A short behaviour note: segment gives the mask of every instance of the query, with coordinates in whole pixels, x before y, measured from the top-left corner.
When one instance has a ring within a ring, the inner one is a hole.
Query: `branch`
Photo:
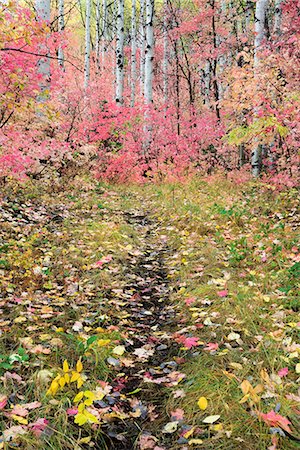
[[[21,53],[23,53],[39,57],[42,57],[55,60],[62,61],[62,58],[52,56],[47,54],[43,54],[27,51],[20,49],[16,48],[4,47],[6,48],[1,48],[0,51],[13,51]],[[64,59],[63,61],[68,63],[79,71],[83,73],[83,71],[70,61]]]

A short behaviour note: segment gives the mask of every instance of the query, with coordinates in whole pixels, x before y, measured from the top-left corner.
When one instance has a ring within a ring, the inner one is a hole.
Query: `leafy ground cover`
[[[1,197],[0,269],[1,273],[0,322],[0,448],[94,449],[294,449],[299,448],[299,384],[300,370],[299,317],[299,204],[296,189],[278,192],[266,184],[253,183],[237,186],[226,180],[196,181],[186,185],[112,187],[81,178],[56,193],[42,189],[38,184],[8,185]]]

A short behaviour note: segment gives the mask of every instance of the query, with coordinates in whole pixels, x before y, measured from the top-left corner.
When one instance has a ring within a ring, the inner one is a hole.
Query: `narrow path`
[[[125,344],[126,350],[130,356],[129,366],[119,365],[119,360],[109,359],[110,365],[115,366],[116,378],[112,384],[115,390],[114,395],[111,399],[111,404],[118,403],[125,410],[131,410],[131,418],[108,424],[105,430],[107,448],[118,450],[140,449],[142,440],[153,439],[147,436],[152,435],[163,448],[170,448],[171,443],[166,434],[162,433],[163,426],[169,421],[165,408],[165,403],[169,394],[168,388],[180,382],[183,376],[178,369],[178,365],[174,358],[178,353],[178,346],[172,338],[175,324],[173,307],[169,302],[170,288],[167,277],[166,258],[169,252],[164,236],[159,236],[159,225],[138,210],[125,213],[126,221],[137,230],[141,247],[133,250],[127,266],[123,268],[126,281],[126,285],[118,293],[118,297],[124,301],[122,308],[124,312],[123,328],[127,328],[128,337]]]

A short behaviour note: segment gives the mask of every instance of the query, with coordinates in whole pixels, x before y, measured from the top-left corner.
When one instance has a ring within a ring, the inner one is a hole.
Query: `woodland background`
[[[173,0],[155,1],[99,0],[95,2],[78,0],[37,0],[36,4],[11,0],[2,2],[0,8],[0,65],[0,174],[3,181],[9,176],[38,178],[52,171],[59,175],[78,171],[80,165],[90,170],[96,177],[114,182],[182,179],[196,173],[209,174],[220,171],[241,182],[255,176],[271,177],[272,181],[280,186],[294,186],[299,179],[299,0]]]

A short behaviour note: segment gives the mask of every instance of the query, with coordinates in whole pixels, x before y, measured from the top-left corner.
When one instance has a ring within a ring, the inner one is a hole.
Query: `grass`
[[[86,375],[84,389],[93,390],[100,380],[109,382],[111,374],[105,359],[112,354],[112,348],[123,340],[125,329],[113,330],[122,316],[122,303],[111,311],[110,301],[113,291],[123,285],[125,264],[128,253],[138,245],[138,231],[113,211],[133,209],[146,211],[159,225],[159,234],[168,237],[168,277],[173,290],[171,301],[177,313],[180,328],[199,339],[200,346],[180,354],[187,360],[179,369],[186,374],[182,398],[171,395],[165,407],[169,414],[177,408],[183,409],[185,423],[195,431],[185,441],[196,438],[204,442],[195,444],[198,449],[225,449],[266,450],[271,444],[271,434],[257,413],[266,413],[280,405],[279,413],[291,419],[293,435],[297,435],[297,397],[299,377],[295,367],[299,360],[299,261],[299,235],[296,228],[298,200],[296,189],[278,193],[270,186],[254,183],[238,186],[223,179],[211,182],[195,180],[186,185],[138,186],[108,186],[87,180],[76,181],[63,192],[54,195],[33,185],[19,187],[12,183],[7,188],[7,194],[15,210],[31,202],[30,208],[40,212],[40,219],[25,230],[21,225],[6,221],[2,230],[0,264],[2,297],[0,307],[3,311],[0,321],[0,354],[4,355],[3,361],[12,367],[0,367],[1,377],[7,369],[20,375],[19,383],[2,379],[1,394],[9,396],[14,392],[20,402],[41,401],[41,407],[29,413],[30,423],[43,416],[51,421],[42,444],[45,449],[77,449],[86,448],[83,438],[91,437],[97,448],[106,448],[101,429],[92,431],[86,427],[80,428],[68,420],[66,409],[72,407],[72,400],[77,391],[73,385],[63,389],[51,401],[46,395],[49,384],[66,359],[73,368],[81,358]],[[263,391],[255,403],[250,399],[240,404],[243,394],[240,386],[245,379],[255,386],[263,383]],[[41,448],[39,438],[27,433],[16,438],[21,448],[28,449]],[[278,449],[299,449],[296,441],[278,436]],[[0,413],[0,431],[19,423]],[[112,255],[112,263],[100,270],[95,270],[95,263],[108,255]],[[62,222],[56,223],[48,219],[49,212],[61,207]],[[221,416],[217,425],[203,425],[203,418],[216,414]],[[208,407],[204,412],[196,405],[200,396],[208,398]],[[10,364],[10,359],[21,346],[26,356]],[[207,343],[219,343],[216,351],[205,350]],[[280,378],[277,371],[288,366],[288,375]],[[83,328],[80,334],[73,329],[75,322],[80,322]],[[9,443],[0,443],[0,448],[12,448]],[[106,345],[97,345],[99,341],[111,341]],[[94,336],[96,340],[89,345],[87,340]],[[193,303],[185,304],[188,298],[193,298]],[[182,448],[175,443],[172,448]]]

